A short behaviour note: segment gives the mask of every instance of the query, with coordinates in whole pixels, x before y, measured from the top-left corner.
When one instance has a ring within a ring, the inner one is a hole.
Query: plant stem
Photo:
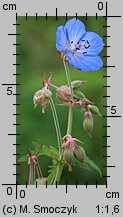
[[[37,163],[36,166],[37,168],[38,178],[42,178],[43,177],[39,163]]]
[[[35,164],[33,164],[33,172],[34,170],[33,175],[33,185],[35,181],[36,170],[35,169]]]
[[[73,116],[73,108],[69,106],[68,122],[67,130],[67,134],[70,134],[70,136],[72,132],[72,128]],[[72,94],[73,89],[72,91],[71,78],[70,73],[68,65],[68,63],[63,60],[63,62],[65,70],[68,83],[68,84],[70,88]]]
[[[73,115],[73,108],[71,107],[69,107],[68,121],[67,132],[67,134],[71,135],[72,131]]]
[[[55,182],[59,183],[62,172],[64,166],[64,162],[60,161],[58,165],[57,171],[55,177],[53,184],[54,185],[57,183]]]
[[[72,88],[71,81],[70,72],[68,66],[68,65],[63,59],[63,62],[65,70],[68,83],[69,88],[70,86],[71,94],[72,92]]]
[[[63,168],[64,168],[63,156],[61,154],[61,160],[59,162],[57,170],[53,184],[56,184],[56,180],[57,182],[58,183],[59,183]],[[70,134],[71,136],[72,130],[73,114],[73,108],[69,106],[69,110],[68,121],[67,134]],[[70,72],[68,66],[68,65],[63,59],[63,62],[65,70],[68,83],[68,85],[70,88],[71,94],[73,90],[72,91],[71,79]]]
[[[59,155],[60,153],[62,142],[62,138],[60,128],[57,114],[55,106],[52,97],[50,100],[50,105],[52,112],[55,126],[57,137],[58,143]]]
[[[33,183],[33,163],[30,164],[29,179],[29,185],[32,185]]]

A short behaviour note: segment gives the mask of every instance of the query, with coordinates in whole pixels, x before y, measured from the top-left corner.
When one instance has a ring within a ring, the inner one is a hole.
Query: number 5
[[[116,112],[116,106],[111,106],[111,114],[116,114],[117,110]]]
[[[12,87],[7,87],[7,95],[12,95]]]

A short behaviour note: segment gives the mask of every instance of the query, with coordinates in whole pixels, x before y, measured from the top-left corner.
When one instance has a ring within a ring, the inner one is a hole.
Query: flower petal
[[[65,51],[66,49],[66,42],[67,40],[64,28],[65,27],[61,26],[57,28],[56,35],[56,47],[58,51]]]
[[[103,63],[102,59],[98,56],[86,56],[81,54],[83,53],[79,52],[75,52],[74,56],[73,54],[72,54],[68,51],[66,51],[66,54],[68,58],[70,65],[71,65],[79,70],[84,72],[85,71],[92,71],[100,69],[103,65]]]
[[[82,38],[83,42],[82,41],[83,45],[82,47],[81,45],[81,51],[84,52],[88,52],[84,55],[94,56],[98,55],[102,50],[104,45],[102,38],[97,34],[93,32],[86,32],[86,35]],[[85,39],[85,43],[84,41]]]
[[[66,23],[65,28],[67,34],[68,40],[69,38],[69,43],[74,42],[72,43],[77,44],[79,40],[80,40],[83,35],[84,37],[84,35],[86,31],[85,32],[85,28],[84,24],[78,19],[74,18],[70,20]]]

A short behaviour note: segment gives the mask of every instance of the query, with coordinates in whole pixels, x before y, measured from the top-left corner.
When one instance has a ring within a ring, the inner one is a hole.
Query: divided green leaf
[[[35,155],[37,151],[39,152],[37,156],[39,157],[40,156],[44,156],[42,155],[48,156],[54,159],[57,159],[58,155],[58,152],[56,148],[52,146],[41,145],[35,142],[32,142],[34,149],[35,150],[31,150],[32,156],[34,153]],[[26,155],[20,158],[19,161],[20,162],[27,162],[29,157],[29,154],[26,154]]]
[[[64,166],[64,162],[61,162],[63,163],[53,160],[53,165],[49,166],[50,168],[50,170],[48,172],[50,173],[47,179],[48,179],[48,184],[55,184],[56,180],[57,182],[58,183],[59,183],[61,175],[62,175],[63,168]]]
[[[84,163],[79,162],[76,158],[74,161],[74,164],[73,165],[81,168],[88,169],[89,171],[90,167],[90,166],[94,169],[99,173],[100,177],[102,177],[102,173],[100,168],[98,168],[100,167],[96,165],[93,160],[91,160],[88,156],[86,158],[86,162]]]
[[[57,173],[57,168],[58,164],[53,164],[55,165],[50,166],[50,170],[48,172],[50,173],[47,178],[48,182],[48,185],[52,185],[54,181],[56,173]]]
[[[76,159],[75,158],[73,165],[81,168],[88,169],[89,171],[89,167],[87,163],[84,163],[80,162]]]
[[[99,173],[100,177],[102,177],[102,173],[100,168],[98,168],[100,167],[96,165],[95,162],[88,157],[86,157],[86,163],[89,165]]]

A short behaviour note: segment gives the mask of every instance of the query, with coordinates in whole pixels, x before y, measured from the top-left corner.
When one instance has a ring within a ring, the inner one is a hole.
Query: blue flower
[[[64,51],[66,54],[68,58],[69,63],[74,67],[80,70],[81,71],[92,71],[97,70],[101,67],[103,66],[103,62],[101,58],[97,55],[102,51],[104,44],[102,38],[97,34],[93,32],[86,32],[84,24],[78,19],[74,18],[67,22],[65,26],[62,26],[58,27],[56,34],[56,47],[58,51]]]

